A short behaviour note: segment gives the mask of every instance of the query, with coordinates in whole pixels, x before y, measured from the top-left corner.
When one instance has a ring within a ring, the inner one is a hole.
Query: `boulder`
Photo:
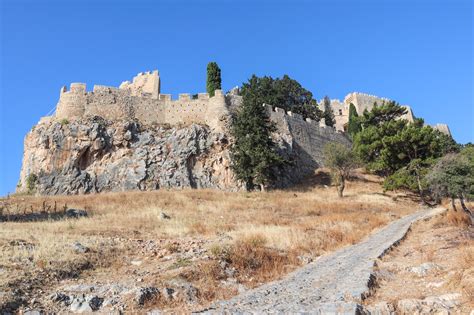
[[[135,298],[136,303],[140,306],[142,306],[148,301],[155,299],[160,293],[159,289],[154,287],[147,287],[143,288],[139,288],[136,293]]]
[[[91,312],[99,310],[103,303],[104,299],[97,296],[87,296],[81,295],[83,296],[75,297],[72,301],[72,302],[70,306],[70,311],[78,313],[91,313]]]
[[[89,248],[85,246],[78,242],[75,242],[72,246],[73,250],[77,253],[85,253],[89,252]]]

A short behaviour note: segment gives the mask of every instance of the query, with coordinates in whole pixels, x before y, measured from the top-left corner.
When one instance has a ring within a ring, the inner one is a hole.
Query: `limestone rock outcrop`
[[[168,127],[164,125],[143,125],[134,121],[108,121],[98,116],[71,121],[50,120],[42,121],[29,132],[25,138],[23,163],[17,191],[27,191],[33,187],[38,194],[72,194],[102,192],[106,191],[151,190],[162,188],[215,188],[229,190],[239,189],[230,167],[229,142],[225,134],[213,131],[209,127],[195,124],[183,127]]]

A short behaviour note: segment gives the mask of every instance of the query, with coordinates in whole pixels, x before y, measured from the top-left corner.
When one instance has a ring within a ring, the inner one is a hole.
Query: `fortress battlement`
[[[325,130],[322,132],[335,133],[340,133],[342,132],[335,129],[336,128],[326,126],[324,119],[322,119],[318,122],[310,118],[305,118],[301,115],[290,111],[285,111],[284,109],[267,104],[263,104],[271,120],[281,129],[285,123],[289,121],[296,124],[317,130]]]
[[[304,122],[319,128],[325,128],[327,127],[323,119],[322,118],[319,122],[314,120],[310,118],[305,118],[301,115],[290,111],[286,111],[283,109],[279,107],[273,106],[268,104],[264,104],[262,105],[266,108],[268,115],[269,113],[270,118],[275,118],[272,120],[276,120],[291,119],[297,121]]]
[[[365,110],[371,111],[375,103],[381,105],[385,102],[391,101],[389,98],[380,97],[370,94],[358,92],[353,92],[346,95],[342,103],[339,99],[331,99],[330,104],[334,114],[336,123],[335,128],[339,131],[343,132],[346,128],[349,120],[349,107],[351,103],[354,105],[356,110],[359,115],[362,115]],[[407,105],[400,105],[408,111],[400,118],[414,123],[415,117],[412,108]],[[448,125],[442,124],[437,124],[432,126],[434,128],[448,135],[451,135]],[[321,110],[324,110],[324,102],[322,99],[319,103]]]
[[[160,79],[157,71],[146,71],[138,74],[132,81],[125,81],[118,87],[95,85],[92,91],[87,91],[86,83],[71,83],[69,92],[66,87],[61,87],[59,100],[56,110],[55,117],[59,119],[78,119],[83,117],[100,116],[110,120],[136,119],[143,123],[157,123],[174,125],[195,123],[200,124],[206,124],[215,129],[222,129],[223,125],[221,117],[228,114],[225,94],[220,90],[216,90],[214,96],[210,97],[208,93],[200,93],[196,96],[186,93],[179,94],[178,99],[173,99],[171,94],[160,94],[159,85]]]
[[[195,123],[200,124],[205,124],[215,129],[224,130],[224,117],[228,117],[241,103],[241,97],[234,93],[225,94],[220,90],[216,90],[212,97],[207,93],[191,94],[182,92],[175,100],[171,94],[161,94],[160,87],[160,78],[157,70],[138,73],[131,81],[125,81],[118,87],[95,85],[92,91],[87,91],[86,83],[70,83],[69,91],[65,86],[61,88],[55,118],[62,119],[76,119],[84,117],[100,116],[110,120],[135,119],[145,124],[155,123],[175,125]],[[330,103],[335,117],[335,129],[340,132],[344,132],[349,119],[349,105],[353,103],[359,116],[366,110],[371,110],[375,103],[380,104],[391,100],[366,93],[354,92],[348,94],[342,102],[337,99],[331,99]],[[286,120],[301,124],[309,124],[319,128],[333,129],[325,126],[324,120],[317,122],[307,119],[296,113],[286,112],[280,108],[265,104],[269,114],[274,121],[282,126]],[[402,118],[414,122],[414,114],[409,106],[404,106],[408,111]],[[448,126],[443,125],[433,127],[450,135]],[[319,107],[324,111],[324,101],[319,101]]]

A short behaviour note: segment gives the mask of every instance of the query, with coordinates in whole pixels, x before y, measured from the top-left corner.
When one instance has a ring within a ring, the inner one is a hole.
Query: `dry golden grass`
[[[227,192],[211,190],[194,190],[112,193],[81,196],[53,196],[49,197],[15,196],[3,201],[13,205],[8,211],[27,209],[40,210],[55,203],[59,209],[63,207],[87,209],[91,216],[75,220],[67,220],[17,223],[11,222],[2,223],[0,234],[0,267],[9,270],[19,270],[32,272],[46,268],[63,267],[85,257],[74,252],[70,244],[78,241],[92,250],[85,256],[95,262],[91,266],[103,273],[121,273],[122,269],[110,267],[129,256],[139,256],[138,250],[124,240],[163,240],[203,239],[217,247],[231,246],[225,257],[215,254],[214,260],[203,262],[197,261],[187,266],[178,264],[178,274],[193,281],[200,289],[203,303],[236,293],[232,292],[221,292],[218,282],[223,276],[217,260],[227,259],[229,263],[238,270],[238,278],[241,283],[251,286],[280,277],[299,265],[298,256],[315,257],[338,248],[358,242],[374,230],[399,217],[418,209],[418,205],[403,194],[383,194],[377,177],[360,175],[347,185],[345,199],[338,198],[335,188],[321,185],[307,185],[291,190],[278,190],[265,193]],[[0,287],[24,275],[19,273],[0,274]],[[29,247],[9,245],[12,240],[20,240],[33,245]],[[180,250],[167,243],[164,249],[172,253]],[[190,276],[188,271],[198,267],[198,276]],[[167,214],[172,218],[166,221],[160,218],[161,211]],[[232,238],[224,243],[219,239],[223,235]]]
[[[447,224],[452,226],[456,226],[462,228],[467,228],[471,225],[471,221],[468,215],[458,206],[457,210],[453,209],[450,201],[444,200],[442,205],[449,210],[445,218],[438,218],[436,222],[438,224],[441,226]],[[466,204],[469,209],[474,209],[474,202],[467,202]]]
[[[395,306],[400,299],[422,299],[432,296],[437,296],[449,293],[460,293],[462,297],[457,312],[468,314],[474,307],[474,242],[474,229],[468,225],[469,219],[463,212],[450,209],[446,214],[432,218],[428,221],[420,221],[414,225],[404,241],[387,255],[382,258],[377,264],[382,276],[378,282],[378,286],[373,295],[366,300],[365,304],[375,304],[381,301],[388,301]],[[425,263],[435,264],[435,268],[429,270],[426,274],[422,275],[409,271],[413,268]],[[389,273],[388,278],[382,275]]]

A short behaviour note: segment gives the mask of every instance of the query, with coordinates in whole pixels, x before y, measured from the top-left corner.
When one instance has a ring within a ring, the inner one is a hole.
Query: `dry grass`
[[[387,255],[378,262],[379,275],[378,286],[373,295],[363,303],[374,304],[381,301],[387,301],[396,306],[400,299],[422,299],[432,296],[437,296],[449,293],[460,293],[462,297],[457,312],[468,314],[474,307],[474,242],[474,229],[468,225],[469,219],[463,212],[450,210],[446,214],[415,224],[405,240]],[[431,269],[425,274],[417,274],[411,271],[411,267],[417,267],[425,263],[433,264],[437,267]]]
[[[447,282],[446,287],[452,290],[460,290],[464,296],[466,300],[469,307],[474,308],[474,267],[473,263],[474,259],[474,241],[472,238],[468,240],[464,240],[458,247],[459,253],[457,253],[455,261],[456,269],[449,278]]]
[[[465,229],[469,227],[471,223],[469,216],[458,206],[457,210],[453,209],[450,201],[446,200],[441,204],[449,210],[445,218],[439,218],[436,223],[441,226],[447,224]],[[466,202],[467,208],[474,209],[474,202]]]
[[[0,268],[33,272],[45,267],[65,266],[85,257],[93,261],[93,267],[102,273],[113,272],[112,277],[120,277],[120,272],[127,272],[119,266],[120,262],[140,255],[132,240],[173,240],[176,244],[164,242],[162,248],[170,254],[179,253],[182,240],[193,239],[205,240],[213,252],[229,246],[227,252],[215,253],[210,261],[194,261],[188,265],[174,265],[170,270],[192,281],[201,291],[200,297],[203,303],[237,293],[234,288],[224,292],[217,282],[224,277],[219,262],[225,260],[238,271],[238,282],[251,286],[280,277],[300,264],[297,256],[315,257],[343,246],[354,244],[374,230],[397,218],[418,209],[418,205],[401,194],[383,194],[378,178],[360,175],[347,184],[345,199],[338,199],[335,188],[318,185],[303,186],[290,191],[273,191],[266,193],[225,192],[212,190],[194,190],[114,193],[80,196],[33,197],[27,196],[9,197],[8,203],[18,205],[18,209],[41,209],[56,202],[58,209],[65,204],[71,208],[87,209],[91,215],[87,219],[15,223],[11,222],[3,223],[0,232]],[[74,253],[70,245],[76,241],[92,249],[86,256]],[[22,277],[22,273],[0,273],[0,286]],[[19,240],[33,245],[29,247],[10,245],[11,240]],[[161,211],[172,217],[168,221],[160,218]],[[198,267],[199,273],[191,277],[188,272]],[[230,239],[222,242],[222,234]],[[9,212],[14,212],[17,207],[12,207]]]

